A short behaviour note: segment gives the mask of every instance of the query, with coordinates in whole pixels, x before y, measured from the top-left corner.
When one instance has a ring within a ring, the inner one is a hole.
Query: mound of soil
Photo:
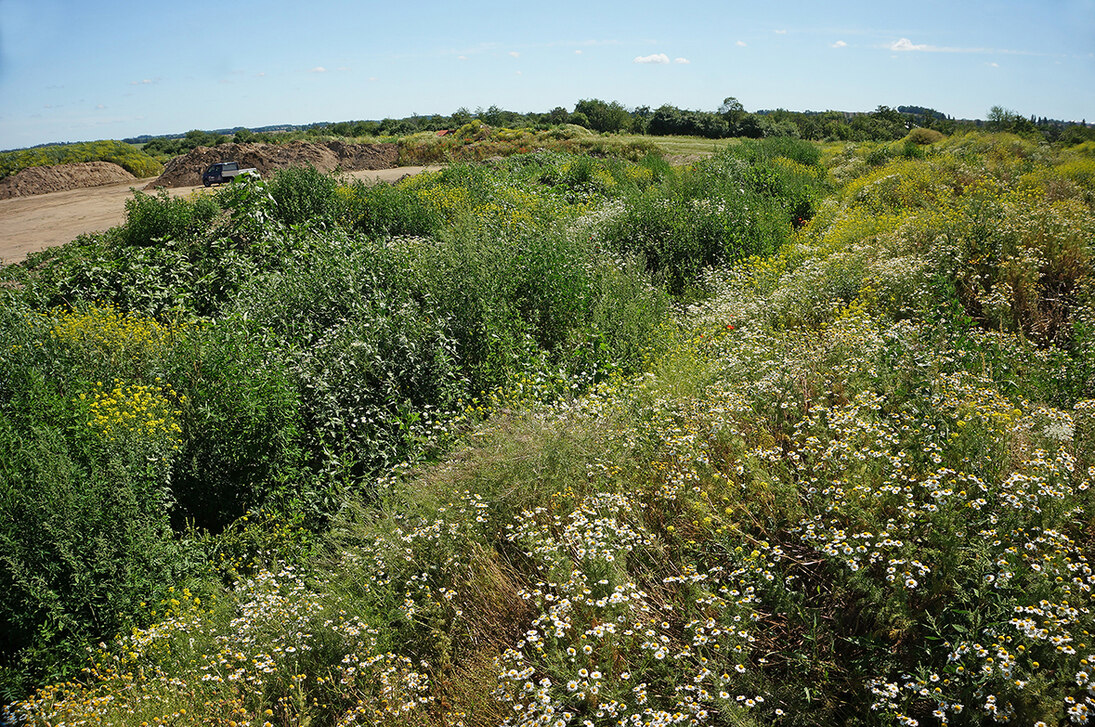
[[[398,151],[397,144],[350,144],[334,141],[321,144],[298,141],[286,145],[268,144],[225,144],[215,147],[198,147],[187,154],[168,161],[162,175],[148,184],[146,188],[196,186],[201,184],[201,175],[209,165],[224,161],[236,161],[244,168],[256,168],[263,177],[267,177],[277,170],[290,167],[310,165],[323,172],[330,172],[339,167],[346,171],[387,169],[396,166]]]
[[[93,187],[135,181],[137,178],[117,164],[103,161],[47,166],[29,167],[15,174],[0,180],[0,199],[34,195],[73,189]]]

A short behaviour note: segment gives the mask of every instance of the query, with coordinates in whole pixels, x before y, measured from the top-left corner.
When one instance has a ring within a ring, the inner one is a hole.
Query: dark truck
[[[245,175],[250,175],[259,176],[256,168],[250,168],[240,169],[238,163],[234,162],[224,162],[211,164],[202,175],[202,183],[207,187],[216,184],[231,182],[234,177]]]

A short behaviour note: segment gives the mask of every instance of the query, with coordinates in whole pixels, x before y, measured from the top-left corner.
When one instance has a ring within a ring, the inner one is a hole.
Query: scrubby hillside
[[[100,161],[116,164],[139,179],[154,176],[162,171],[162,165],[157,161],[134,146],[123,142],[112,140],[50,145],[15,151],[0,152],[0,180],[28,168],[75,164]]]
[[[736,145],[684,171],[650,157],[638,164],[543,153],[514,157],[494,167],[458,166],[389,186],[348,186],[303,169],[193,202],[137,195],[125,227],[28,260],[1,324],[8,339],[1,380],[4,512],[20,517],[4,535],[0,617],[18,642],[3,658],[11,696],[54,681],[8,709],[10,719],[45,722],[444,725],[895,724],[1084,723],[1091,708],[1091,493],[1095,478],[1095,313],[1091,275],[1095,198],[1090,150],[1037,147],[1010,136],[969,136],[938,143],[824,147],[784,139]],[[101,531],[114,550],[83,550],[68,532]],[[68,682],[84,641],[103,638],[84,674]]]

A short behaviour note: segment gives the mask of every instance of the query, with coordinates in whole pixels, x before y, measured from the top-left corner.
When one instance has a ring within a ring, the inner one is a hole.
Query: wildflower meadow
[[[537,150],[372,186],[302,168],[177,200],[135,192],[125,224],[0,269],[0,605],[0,723],[25,725],[329,725],[509,727],[1088,724],[1095,706],[1095,158],[1089,145],[1050,145],[1006,134],[972,134],[881,142],[817,144],[785,138],[743,140],[681,168],[652,152],[616,158]]]

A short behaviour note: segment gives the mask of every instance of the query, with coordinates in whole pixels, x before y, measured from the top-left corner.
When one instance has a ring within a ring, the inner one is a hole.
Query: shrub
[[[1090,269],[1092,224],[1087,208],[1071,199],[1048,203],[1035,191],[1020,191],[999,195],[999,191],[990,187],[973,190],[963,201],[957,224],[949,230],[949,238],[956,247],[958,266],[952,260],[945,263],[958,282],[960,295],[967,312],[988,327],[1003,330],[1020,330],[1042,342],[1056,340],[1067,341],[1071,334],[1070,319],[1078,286]]]
[[[0,624],[6,635],[2,652],[4,697],[8,700],[35,684],[73,676],[85,660],[82,642],[118,631],[139,609],[139,603],[152,598],[183,573],[179,548],[167,523],[170,494],[164,487],[164,465],[144,463],[96,452],[97,434],[70,442],[63,428],[85,425],[76,418],[28,431],[15,426],[6,414],[0,417],[0,448],[4,464],[0,471],[0,509],[3,524],[0,541],[4,554],[0,576]],[[38,398],[36,403],[18,402],[14,406],[62,407],[61,401]]]
[[[918,145],[929,145],[943,140],[947,137],[937,130],[918,127],[911,130],[906,137],[906,140]]]
[[[812,142],[787,136],[777,136],[769,138],[750,140],[743,140],[738,144],[727,146],[720,150],[720,154],[741,158],[754,162],[770,160],[779,157],[790,159],[806,167],[818,167],[821,157],[821,151],[819,146]]]
[[[307,476],[307,456],[301,450],[303,438],[299,397],[288,369],[289,359],[276,342],[268,339],[250,322],[229,317],[214,325],[194,327],[176,344],[162,367],[182,399],[179,408],[179,450],[171,475],[171,490],[176,506],[173,511],[175,525],[189,523],[216,533],[250,510],[266,507],[290,507],[314,521],[323,508]]]
[[[701,269],[756,254],[770,254],[782,243],[790,229],[781,211],[756,195],[736,195],[732,197],[693,198],[683,195],[668,195],[654,190],[630,200],[623,213],[606,224],[601,233],[606,244],[626,255],[639,254],[645,259],[647,269],[667,285],[672,293],[679,294],[696,284]]]
[[[438,212],[455,212],[455,210],[440,210],[426,203],[411,185],[378,183],[370,186],[359,181],[347,187],[340,188],[341,204],[340,220],[347,229],[373,237],[410,235],[414,236],[434,234],[440,227],[444,218]]]
[[[149,599],[188,568],[168,523],[173,500],[169,477],[178,442],[178,397],[167,382],[149,376],[158,353],[148,351],[150,325],[93,310],[83,314],[34,315],[19,306],[10,306],[0,318],[0,426],[0,623],[6,637],[0,647],[0,693],[8,700],[43,680],[73,676],[84,661],[83,641],[111,634],[130,621],[142,600]],[[105,385],[93,377],[109,370],[128,377]]]
[[[269,182],[267,189],[275,204],[275,214],[285,225],[296,225],[311,221],[333,220],[337,216],[339,209],[338,198],[335,192],[339,183],[331,176],[323,173],[310,165],[279,170]]]
[[[213,197],[201,195],[193,201],[183,198],[170,196],[166,190],[161,189],[156,195],[150,195],[137,191],[125,202],[126,222],[119,230],[119,238],[123,244],[135,246],[151,246],[168,239],[186,241],[203,230],[219,212],[219,207]]]
[[[291,376],[292,395],[300,400],[291,407],[309,457],[308,466],[325,488],[362,480],[379,467],[409,455],[422,427],[428,427],[435,411],[449,408],[459,389],[459,374],[446,325],[447,311],[437,311],[430,298],[422,298],[422,284],[397,266],[400,255],[383,241],[353,240],[336,237],[286,261],[285,270],[256,282],[240,299],[240,315],[259,330],[267,330],[273,350],[284,351],[263,367],[272,376]],[[324,494],[321,501],[302,504],[327,512],[339,502]],[[261,453],[267,435],[256,431],[253,446]],[[257,393],[271,391],[270,383],[259,387]],[[274,408],[269,412],[280,417],[281,408]]]
[[[822,187],[820,171],[809,167],[791,157],[815,163],[820,155],[815,145],[790,138],[741,143],[721,151],[712,158],[699,163],[671,184],[630,196],[623,212],[607,222],[601,233],[609,245],[627,254],[641,254],[649,267],[677,295],[696,283],[701,270],[719,264],[774,252],[787,238],[793,225],[799,225],[812,216]]]

